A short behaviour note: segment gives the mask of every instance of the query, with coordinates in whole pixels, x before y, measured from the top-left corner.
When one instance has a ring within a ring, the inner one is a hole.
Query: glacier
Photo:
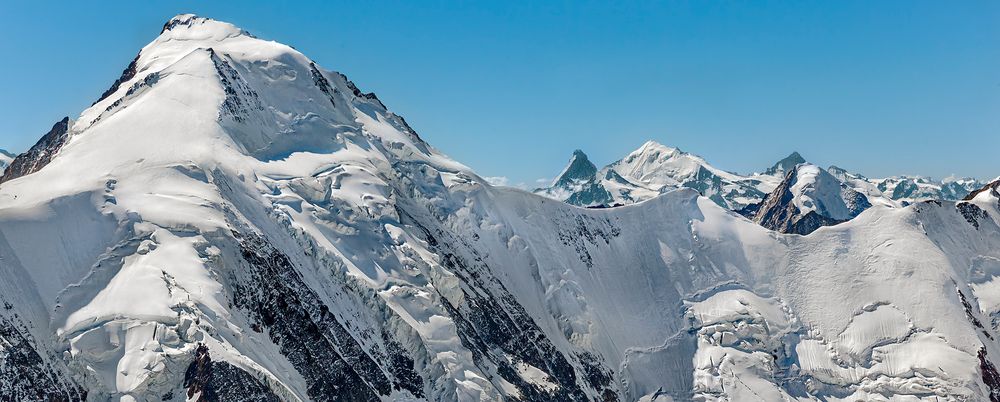
[[[1000,351],[1000,194],[995,181],[961,201],[933,200],[900,205],[874,203],[844,222],[799,235],[768,229],[685,186],[650,189],[652,197],[615,208],[583,208],[514,188],[496,186],[432,147],[374,94],[362,92],[342,74],[325,70],[292,47],[258,38],[231,24],[185,13],[171,19],[96,103],[75,118],[62,119],[35,149],[13,159],[0,188],[0,400],[321,401],[710,401],[999,400],[1000,376],[994,362]],[[673,181],[632,162],[661,159],[680,151],[650,143],[638,155],[602,172],[657,185]],[[817,169],[795,163],[812,180],[830,180]],[[826,200],[830,193],[803,191],[801,202]],[[578,170],[590,180],[592,164]],[[854,215],[837,203],[834,213]]]

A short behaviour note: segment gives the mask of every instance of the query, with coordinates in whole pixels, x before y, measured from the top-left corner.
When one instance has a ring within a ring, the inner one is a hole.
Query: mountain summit
[[[577,152],[557,184],[594,186],[607,192],[618,208],[586,209],[515,189],[496,187],[430,146],[376,97],[286,45],[260,39],[228,23],[186,14],[172,18],[89,109],[59,123],[13,163],[20,166],[0,184],[0,401],[469,401],[914,400],[932,397],[955,400],[988,400],[1000,394],[998,327],[990,318],[1000,316],[1000,206],[992,186],[965,202],[921,202],[905,207],[874,206],[859,214],[835,198],[851,192],[832,176],[802,163],[783,177],[730,174],[675,148],[649,142],[621,160],[599,169]],[[821,212],[843,222],[802,236],[774,231],[728,210],[766,196],[794,214]]]
[[[765,171],[764,174],[782,176],[791,171],[798,165],[807,162],[798,152],[792,152],[791,154],[777,162]]]

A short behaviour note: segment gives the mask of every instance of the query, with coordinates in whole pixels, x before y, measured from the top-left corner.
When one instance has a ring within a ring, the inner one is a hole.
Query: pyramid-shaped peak
[[[596,166],[590,161],[585,153],[581,150],[577,149],[573,153],[568,164],[553,183],[553,186],[565,185],[576,182],[592,180],[595,176],[597,172]]]
[[[807,162],[797,151],[793,151],[792,153],[777,162],[765,171],[765,174],[772,175],[779,174],[783,174],[793,169],[795,166]]]
[[[793,151],[793,152],[778,162],[784,162],[798,164],[805,163],[806,161],[797,151]]]

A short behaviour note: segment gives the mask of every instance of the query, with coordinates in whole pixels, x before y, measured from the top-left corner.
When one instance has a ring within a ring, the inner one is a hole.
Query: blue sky
[[[990,1],[590,2],[586,1],[504,2],[198,2],[171,1],[58,3],[7,1],[0,4],[0,111],[0,146],[22,152],[63,115],[76,116],[106,89],[143,45],[151,41],[168,18],[184,11],[231,22],[260,36],[292,45],[328,69],[344,72],[365,91],[374,91],[433,145],[486,176],[508,176],[514,184],[557,174],[576,147],[585,150],[597,164],[612,162],[650,139],[701,155],[720,168],[741,172],[760,170],[794,150],[822,165],[835,164],[871,176],[911,173],[940,177],[953,174],[990,178],[1000,175],[1000,2]]]

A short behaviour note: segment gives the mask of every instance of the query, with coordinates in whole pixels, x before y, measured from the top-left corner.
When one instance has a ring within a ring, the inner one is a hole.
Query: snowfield
[[[658,195],[620,208],[585,209],[516,189],[496,186],[431,147],[374,95],[363,93],[341,74],[324,70],[291,47],[257,38],[230,24],[186,14],[172,18],[103,98],[69,122],[64,138],[41,152],[54,158],[0,184],[0,400],[448,401],[712,401],[999,400],[1000,380],[994,361],[1000,354],[1000,197],[994,184],[967,201],[918,202],[908,206],[875,205],[854,217],[819,184],[834,177],[801,164],[800,208],[824,208],[849,220],[802,236],[771,231],[689,188],[655,190]],[[670,184],[669,177],[643,170],[635,161],[663,158],[676,151],[651,143],[610,170],[653,185]]]

